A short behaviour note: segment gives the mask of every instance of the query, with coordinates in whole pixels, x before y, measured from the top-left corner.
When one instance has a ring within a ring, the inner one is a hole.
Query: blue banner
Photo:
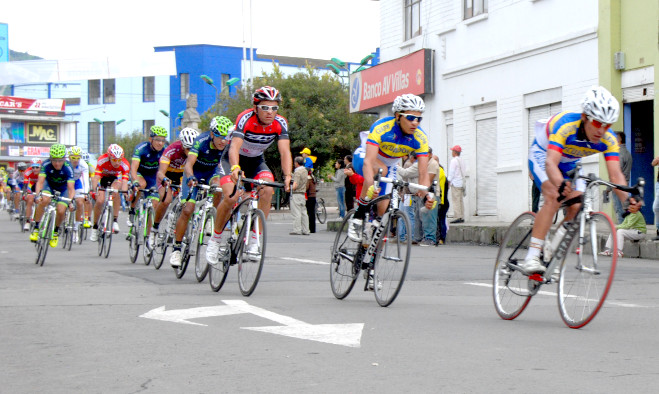
[[[9,60],[8,34],[8,25],[4,23],[0,23],[0,62],[8,62]]]

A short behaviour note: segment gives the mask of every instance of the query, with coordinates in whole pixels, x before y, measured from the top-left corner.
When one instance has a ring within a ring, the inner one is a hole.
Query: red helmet
[[[254,105],[258,105],[262,101],[275,101],[280,103],[282,99],[280,92],[276,88],[269,86],[263,86],[254,92],[253,97],[253,101]]]
[[[108,156],[112,159],[120,159],[124,157],[124,152],[122,148],[119,145],[115,144],[111,144],[108,148],[107,152]]]

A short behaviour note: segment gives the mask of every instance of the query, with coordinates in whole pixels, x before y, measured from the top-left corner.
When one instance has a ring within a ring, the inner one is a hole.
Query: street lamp
[[[168,111],[164,110],[165,109],[160,109],[159,112],[164,115],[164,116],[169,117],[169,115]]]
[[[365,57],[360,61],[360,65],[357,69],[350,73],[349,64],[335,57],[331,58],[332,63],[328,63],[326,66],[335,74],[340,77],[343,84],[346,78],[349,82],[349,75],[367,69],[366,65],[376,56],[371,53]]]
[[[219,93],[217,88],[214,83],[213,79],[206,75],[201,75],[200,78],[206,83],[214,88],[216,92],[216,101],[218,101],[219,97]]]

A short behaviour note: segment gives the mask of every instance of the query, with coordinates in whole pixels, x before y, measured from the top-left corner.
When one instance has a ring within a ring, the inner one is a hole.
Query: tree
[[[147,140],[143,133],[139,130],[134,130],[132,133],[123,135],[124,134],[116,135],[112,138],[108,138],[106,142],[106,147],[113,143],[117,144],[123,148],[125,156],[130,163],[130,161],[136,146],[140,143]]]
[[[254,86],[258,87],[267,85],[275,87],[280,90],[282,97],[279,113],[288,120],[293,157],[297,156],[304,147],[308,147],[317,158],[314,168],[319,168],[328,162],[352,153],[359,144],[359,132],[370,128],[375,119],[371,115],[349,113],[349,94],[336,75],[322,74],[308,65],[305,71],[288,77],[284,77],[276,64],[273,72],[254,79]],[[200,130],[207,130],[213,116],[223,115],[234,121],[243,110],[253,107],[252,100],[253,88],[248,86],[240,88],[235,95],[230,97],[223,97],[201,116]],[[266,160],[278,179],[281,179],[279,153],[275,143],[266,151]]]

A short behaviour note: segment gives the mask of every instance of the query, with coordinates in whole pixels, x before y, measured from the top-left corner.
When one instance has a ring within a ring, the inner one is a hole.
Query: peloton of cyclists
[[[77,146],[72,146],[69,150],[69,161],[74,173],[75,188],[76,218],[74,222],[73,243],[78,242],[78,228],[82,222],[85,208],[85,201],[89,192],[89,168],[86,162],[82,160],[82,149]]]
[[[172,254],[170,258],[170,265],[175,268],[181,266],[181,243],[188,224],[188,220],[193,213],[196,199],[196,191],[193,187],[199,180],[204,179],[208,185],[221,183],[217,173],[218,164],[227,144],[227,136],[233,125],[229,119],[223,116],[217,116],[212,119],[209,131],[201,134],[196,138],[193,145],[188,154],[184,167],[181,195],[184,205],[176,225],[176,234]],[[219,192],[214,195],[214,206],[218,205],[221,199]]]
[[[128,162],[124,157],[124,153],[123,148],[116,144],[111,144],[108,148],[107,152],[99,157],[97,163],[94,175],[91,180],[92,198],[96,201],[93,208],[94,218],[93,229],[90,236],[91,241],[98,241],[98,220],[105,201],[106,194],[104,190],[97,190],[98,186],[105,188],[109,187],[119,190],[126,191],[128,186],[128,177],[130,170],[130,166]],[[121,203],[119,196],[113,199],[113,232],[118,233],[120,230],[117,220]]]
[[[292,161],[288,131],[288,122],[284,117],[278,114],[279,106],[282,100],[280,92],[275,87],[265,86],[256,90],[253,95],[253,107],[246,110],[239,114],[236,121],[236,128],[232,133],[230,144],[223,155],[216,173],[222,178],[220,182],[224,196],[223,200],[218,207],[213,235],[209,242],[206,254],[207,261],[211,264],[217,264],[220,251],[225,252],[228,238],[222,236],[223,230],[229,218],[233,207],[241,194],[237,193],[229,199],[241,171],[249,178],[274,181],[274,177],[267,165],[264,158],[264,151],[276,140],[281,159],[281,167],[284,174],[285,191],[289,191],[292,169]],[[273,191],[272,187],[264,187],[259,190],[259,207],[268,218]],[[258,253],[258,245],[254,241],[257,235],[251,234],[246,253],[251,254]]]
[[[42,191],[50,193],[58,192],[63,196],[73,199],[75,194],[73,174],[73,170],[65,158],[66,152],[66,147],[62,144],[53,144],[50,149],[50,158],[45,161],[41,169],[35,189],[36,196]],[[51,197],[44,194],[37,201],[37,205],[34,218],[35,222],[35,229],[30,235],[30,240],[35,243],[38,239],[38,231],[39,223],[46,207],[51,202]],[[65,211],[69,204],[59,202],[57,205],[56,211],[55,232],[49,243],[51,247],[56,247],[58,243],[58,229],[64,218]]]

